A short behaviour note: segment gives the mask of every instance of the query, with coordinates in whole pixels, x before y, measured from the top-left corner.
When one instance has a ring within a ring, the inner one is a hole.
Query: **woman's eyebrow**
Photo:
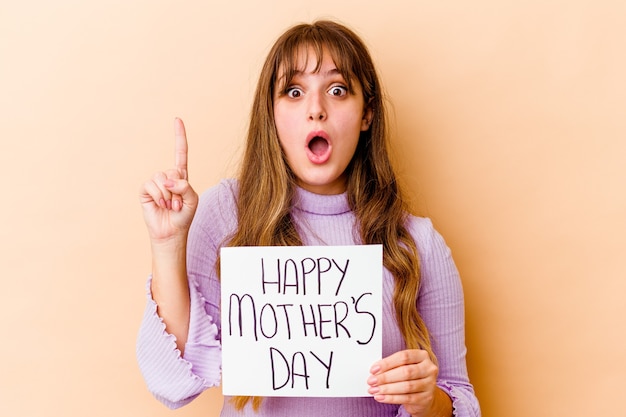
[[[331,76],[338,75],[336,74],[342,75],[341,71],[335,67],[324,72],[320,71],[316,71],[313,73],[320,73],[321,75],[326,77]],[[310,74],[310,72],[306,72],[302,70],[295,70],[293,73],[293,77],[305,75]]]
[[[286,77],[282,77],[277,80],[277,85],[280,85],[279,90],[286,89],[291,83],[297,83],[312,73],[301,70],[294,70],[293,74],[289,80],[286,79]],[[318,71],[315,73],[319,73],[325,78],[330,78],[334,77],[339,76],[343,78],[343,74],[339,69],[335,67],[326,71]]]

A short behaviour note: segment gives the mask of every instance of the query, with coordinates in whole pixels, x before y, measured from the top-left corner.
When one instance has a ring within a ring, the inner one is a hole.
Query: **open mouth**
[[[306,147],[306,152],[310,161],[315,164],[323,164],[327,162],[331,156],[332,148],[331,140],[330,140],[325,131],[318,131],[310,132],[307,138]]]
[[[315,155],[319,157],[323,156],[328,150],[329,146],[329,142],[324,138],[320,136],[314,136],[309,142],[308,146],[311,152]]]

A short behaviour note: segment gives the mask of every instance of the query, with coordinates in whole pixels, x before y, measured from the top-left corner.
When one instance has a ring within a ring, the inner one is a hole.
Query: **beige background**
[[[148,394],[134,360],[134,342],[144,305],[144,282],[150,268],[147,239],[137,199],[138,185],[154,171],[173,164],[173,118],[180,115],[187,124],[191,150],[190,173],[196,189],[202,190],[234,172],[259,66],[275,37],[293,23],[331,15],[358,30],[370,46],[396,110],[397,149],[404,175],[420,213],[431,217],[452,248],[465,285],[470,374],[487,417],[513,417],[626,415],[621,404],[626,376],[626,232],[626,5],[622,0],[504,1],[485,0],[342,2],[334,0],[256,2],[122,0],[95,2],[64,0],[0,1],[0,167],[2,171],[0,329],[0,416],[216,416],[220,406],[218,389],[207,392],[191,405],[172,414]]]

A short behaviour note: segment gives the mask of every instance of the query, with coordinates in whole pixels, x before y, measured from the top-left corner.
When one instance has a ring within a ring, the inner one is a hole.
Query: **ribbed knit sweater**
[[[185,405],[206,389],[220,384],[221,358],[220,327],[220,286],[215,267],[218,252],[236,228],[236,209],[237,181],[225,180],[203,194],[189,233],[187,252],[187,265],[191,296],[189,332],[183,355],[176,347],[175,337],[167,332],[150,292],[150,279],[147,286],[148,299],[137,342],[137,356],[139,365],[150,391],[168,407],[175,408]],[[416,306],[431,334],[433,349],[439,363],[438,386],[452,398],[454,415],[460,417],[480,417],[480,408],[467,374],[464,320],[464,303],[461,282],[449,249],[440,234],[435,231],[430,220],[410,215],[407,226],[417,245],[420,260],[421,284],[416,299]],[[361,242],[355,231],[355,217],[348,204],[346,195],[318,195],[297,188],[292,217],[304,245],[357,245]],[[225,417],[334,417],[358,416],[363,417],[410,416],[401,406],[379,403],[370,397],[334,398],[266,397],[258,411],[253,411],[250,402],[243,411],[236,411],[226,396],[221,415]],[[394,279],[385,268],[383,275],[383,357],[405,348],[405,343],[396,322],[393,301]]]

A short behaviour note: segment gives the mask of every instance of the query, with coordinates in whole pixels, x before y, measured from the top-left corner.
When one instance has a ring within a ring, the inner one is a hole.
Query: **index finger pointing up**
[[[177,170],[182,174],[183,179],[188,179],[187,161],[188,155],[188,147],[185,128],[183,122],[180,118],[176,118],[174,127],[175,133],[175,166]]]

